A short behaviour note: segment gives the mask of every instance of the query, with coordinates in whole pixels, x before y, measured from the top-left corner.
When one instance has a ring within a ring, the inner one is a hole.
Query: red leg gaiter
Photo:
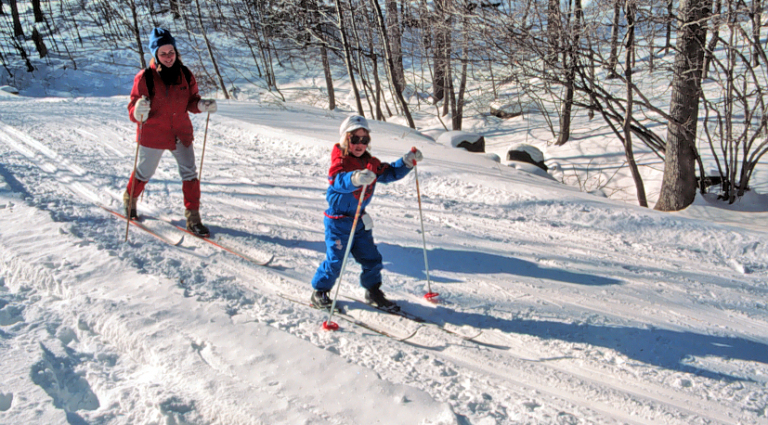
[[[142,193],[147,182],[135,179],[133,173],[129,180],[128,184],[126,188],[126,192],[130,192],[133,187],[131,198],[138,198],[141,193]]]
[[[198,179],[187,181],[183,181],[183,191],[185,208],[188,210],[199,210],[200,190],[200,183]]]

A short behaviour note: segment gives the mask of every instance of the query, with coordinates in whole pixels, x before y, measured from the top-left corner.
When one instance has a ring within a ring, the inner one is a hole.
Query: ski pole
[[[210,116],[210,112],[208,112],[207,115],[204,134],[204,139],[202,151],[201,156],[201,160],[199,173],[198,180],[201,181],[202,172],[204,156],[206,144],[207,136],[208,124]]]
[[[426,243],[422,207],[419,184],[417,166],[416,162],[414,161],[413,167],[416,185],[418,203],[420,216],[421,232],[423,243],[424,259],[428,291],[424,296],[424,298],[431,301],[440,294],[431,291],[431,287],[428,264]],[[416,152],[416,147],[412,147],[411,151]]]
[[[133,170],[130,181],[129,188],[129,207],[127,212],[128,216],[126,217],[127,223],[126,227],[125,242],[128,242],[128,237],[131,219],[130,214],[130,210],[132,209],[133,199],[133,193],[135,185],[136,178],[136,173],[139,151],[140,144],[143,127],[143,113],[140,117],[139,129],[137,137],[137,142]]]
[[[347,262],[354,236],[357,224],[360,216],[361,208],[365,196],[367,185],[363,185],[356,211],[353,222],[352,227],[343,259],[341,270],[335,284],[336,289],[327,321],[323,322],[323,329],[328,330],[337,330],[339,325],[331,321],[335,307],[341,281]]]

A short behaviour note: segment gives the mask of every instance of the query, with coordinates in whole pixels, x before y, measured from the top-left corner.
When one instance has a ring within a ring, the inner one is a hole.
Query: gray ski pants
[[[161,158],[165,150],[163,149],[157,149],[140,146],[138,162],[136,170],[136,179],[143,181],[149,181],[154,174],[159,164]],[[181,143],[177,141],[176,149],[170,151],[176,160],[178,167],[179,173],[183,181],[189,181],[197,178],[197,173],[193,145],[186,147]]]

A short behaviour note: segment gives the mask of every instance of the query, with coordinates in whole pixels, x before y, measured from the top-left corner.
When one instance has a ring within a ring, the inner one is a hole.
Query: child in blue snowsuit
[[[381,289],[382,258],[373,240],[372,221],[365,211],[374,193],[376,182],[387,183],[399,180],[406,176],[417,162],[422,159],[422,154],[417,150],[410,151],[401,158],[392,163],[383,163],[371,155],[367,148],[371,138],[367,120],[363,116],[353,115],[344,120],[340,127],[341,142],[332,149],[332,160],[328,175],[329,185],[326,196],[329,206],[325,213],[324,223],[325,227],[326,258],[319,266],[311,282],[314,290],[310,301],[318,308],[330,308],[332,301],[328,295],[339,276],[343,260],[363,186],[366,186],[365,197],[361,206],[361,218],[357,223],[350,253],[361,266],[360,285],[366,289],[366,301],[376,306],[391,309],[399,308],[394,303],[386,299]]]

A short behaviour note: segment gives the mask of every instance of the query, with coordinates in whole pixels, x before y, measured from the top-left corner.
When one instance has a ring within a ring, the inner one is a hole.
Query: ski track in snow
[[[450,159],[429,158],[436,146],[420,146],[428,159],[419,173],[433,289],[440,291],[444,304],[432,305],[418,299],[426,290],[413,175],[392,185],[379,185],[370,211],[376,223],[376,237],[385,260],[385,289],[408,310],[474,339],[474,343],[436,328],[366,309],[351,309],[350,314],[402,336],[417,333],[401,343],[339,321],[344,329],[332,334],[319,330],[324,314],[280,298],[279,292],[308,300],[310,279],[324,252],[322,218],[329,152],[335,134],[295,137],[225,113],[211,118],[203,170],[203,216],[215,234],[249,254],[274,253],[272,267],[262,269],[187,236],[180,247],[167,246],[133,229],[130,244],[123,244],[124,226],[94,206],[100,203],[117,209],[132,164],[135,130],[127,121],[124,98],[0,101],[0,174],[11,187],[0,202],[0,215],[26,204],[52,236],[48,241],[37,228],[17,233],[0,250],[0,350],[14,356],[28,353],[27,371],[7,370],[0,377],[31,376],[38,391],[45,391],[68,418],[135,423],[192,417],[206,423],[256,423],[286,415],[284,405],[237,408],[238,396],[248,391],[263,392],[264,399],[293,404],[269,379],[238,375],[237,358],[181,328],[165,328],[159,317],[134,317],[122,306],[138,301],[130,293],[79,294],[76,261],[56,257],[57,243],[92,248],[142,275],[176,283],[184,297],[176,303],[221,309],[223,321],[260,324],[315,346],[376,373],[383,380],[414,387],[449,405],[465,424],[557,423],[706,424],[767,423],[768,388],[768,316],[764,235],[653,212],[583,195],[585,202],[562,201],[522,182],[532,177],[510,177],[507,188],[485,185],[483,172]],[[172,157],[166,153],[139,206],[146,213],[182,220],[180,181]],[[210,377],[194,375],[201,362],[215,375],[224,376],[229,388],[204,389]],[[344,293],[363,297],[355,282],[359,267],[351,263],[342,283]],[[177,350],[186,349],[184,364],[166,364],[152,350]],[[45,303],[68,303],[73,317],[46,318]],[[320,405],[306,413],[313,423],[342,423]],[[60,325],[30,331],[23,342],[11,335],[43,321]],[[392,161],[402,149],[373,145],[377,156]],[[15,397],[0,389],[0,413]],[[206,405],[206,390],[220,395],[219,406]],[[56,417],[51,407],[37,406],[43,419]],[[698,241],[682,251],[677,240]],[[503,170],[489,166],[486,176],[498,176]],[[193,117],[196,128],[202,128],[204,116]],[[29,297],[42,297],[44,302],[28,303]],[[114,406],[101,405],[99,399],[110,399]],[[283,416],[286,424],[299,417]],[[626,233],[630,221],[637,231]]]

